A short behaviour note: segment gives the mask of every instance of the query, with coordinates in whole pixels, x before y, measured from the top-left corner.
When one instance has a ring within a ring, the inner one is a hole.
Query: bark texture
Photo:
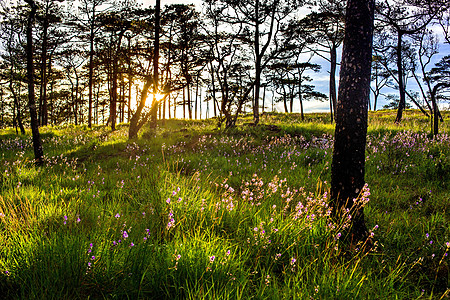
[[[367,128],[368,105],[370,89],[370,80],[372,53],[372,45],[374,10],[374,0],[349,0],[347,6],[345,35],[344,39],[337,107],[335,117],[336,122],[334,152],[333,153],[331,183],[331,197],[335,216],[338,216],[342,208],[350,208],[353,204],[353,199],[358,197],[364,185],[365,157],[365,151]],[[352,233],[354,239],[361,240],[365,238],[367,234],[364,218],[363,210],[359,209],[352,217]]]
[[[26,51],[27,59],[27,70],[29,110],[30,110],[31,123],[33,146],[35,157],[35,161],[37,165],[43,165],[43,151],[41,143],[38,125],[38,120],[37,116],[34,89],[34,76],[33,53],[33,41],[32,30],[36,12],[37,8],[36,3],[32,0],[25,1],[30,5],[31,9],[28,17],[27,24],[27,29],[26,33],[27,39]]]

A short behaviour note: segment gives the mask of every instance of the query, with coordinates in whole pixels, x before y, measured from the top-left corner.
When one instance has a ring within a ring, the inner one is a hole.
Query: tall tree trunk
[[[202,94],[202,90],[200,87],[199,98],[199,118],[201,121],[202,117],[202,100],[201,96]]]
[[[78,120],[79,120],[78,116],[79,110],[79,78],[78,74],[76,70],[76,68],[74,68],[75,78],[76,79],[75,84],[75,121],[75,125],[78,125]]]
[[[432,92],[431,99],[433,111],[433,128],[432,133],[434,137],[436,137],[438,133],[439,125],[439,120],[438,107],[436,101],[436,97]]]
[[[92,108],[93,86],[93,71],[94,43],[94,33],[95,7],[96,7],[93,3],[92,8],[92,17],[90,26],[89,47],[89,79],[88,84],[89,88],[88,95],[88,127],[91,128],[92,124]]]
[[[48,35],[49,19],[48,13],[49,5],[47,4],[44,18],[43,27],[42,53],[41,56],[41,87],[40,91],[39,112],[39,125],[43,126],[47,125],[48,121],[47,102],[47,53]]]
[[[0,90],[0,95],[1,111],[1,124],[0,128],[3,128],[4,126],[4,107],[3,94],[3,90]]]
[[[11,72],[10,77],[9,84],[10,90],[13,96],[14,105],[13,112],[14,114],[13,118],[14,120],[14,124],[19,126],[21,134],[25,135],[25,129],[21,118],[20,103],[20,92],[18,96],[14,88],[13,81],[13,66],[11,63],[10,74]],[[15,126],[16,128],[16,132],[17,130],[17,126]],[[17,111],[17,116],[16,113],[16,109]]]
[[[126,107],[125,93],[126,89],[125,84],[124,74],[122,73],[121,77],[122,85],[121,90],[122,88],[121,105],[121,123],[124,123],[125,115],[125,105]]]
[[[13,127],[15,128],[16,132],[17,136],[18,134],[18,132],[16,118],[16,104],[17,103],[13,102]]]
[[[145,106],[146,100],[148,95],[148,91],[152,83],[152,81],[148,78],[145,82],[143,89],[141,93],[141,99],[137,108],[136,111],[131,118],[130,122],[129,131],[129,139],[136,137],[140,129],[145,123],[147,119],[147,117],[143,117],[141,118],[142,111]]]
[[[188,109],[189,119],[192,120],[192,112],[191,97],[190,80],[188,80],[187,87],[187,95]]]
[[[49,99],[48,97],[49,102],[50,110],[49,108],[50,121],[50,125],[53,125],[54,123],[53,116],[54,118],[54,113],[53,109],[54,105],[53,101],[54,97],[53,92],[54,94],[54,81],[52,75],[52,55],[50,55],[48,61],[48,78],[52,78],[50,80],[50,84]]]
[[[128,91],[128,95],[127,112],[127,121],[130,122],[131,116],[131,102],[132,84],[132,79],[129,73],[128,82],[129,80]]]
[[[186,107],[185,92],[185,88],[183,88],[183,94],[182,92],[183,100],[183,119],[186,119]]]
[[[283,101],[285,113],[288,113],[288,109],[286,95],[286,91],[284,83],[282,86],[283,92]]]
[[[398,33],[397,41],[396,54],[397,61],[398,75],[398,80],[399,90],[400,100],[397,112],[397,114],[395,122],[397,123],[401,122],[402,118],[402,113],[406,106],[406,99],[404,82],[403,77],[402,51],[402,35],[403,37],[402,31],[399,30]]]
[[[177,105],[176,101],[177,97],[173,99],[173,118],[176,118],[176,109]]]
[[[112,77],[111,81],[112,85],[111,93],[110,112],[111,130],[114,131],[116,130],[116,124],[117,112],[116,114],[117,106],[117,75],[118,69],[117,62],[115,58],[113,58],[112,69]]]
[[[117,42],[117,47],[112,57],[112,72],[111,76],[112,86],[111,95],[110,112],[111,130],[114,131],[116,130],[117,108],[117,103],[118,95],[117,90],[118,86],[117,82],[118,78],[118,64],[119,54],[121,50],[121,43],[124,33],[126,29],[124,27],[119,34]]]
[[[33,53],[33,36],[32,32],[34,20],[37,8],[34,0],[25,0],[30,5],[31,9],[28,17],[27,24],[26,34],[27,40],[26,50],[27,62],[27,69],[28,91],[28,104],[30,112],[31,122],[32,137],[33,141],[33,146],[35,157],[35,161],[36,165],[42,165],[44,161],[43,160],[43,150],[40,138],[37,115],[36,108],[34,89],[34,76]]]
[[[153,99],[151,109],[151,121],[150,128],[156,128],[157,123],[157,119],[158,101],[156,95],[158,92],[159,67],[159,59],[160,37],[160,14],[161,8],[160,0],[156,0],[155,9],[155,33],[154,50],[153,65],[154,69],[153,74]]]
[[[347,3],[345,31],[342,60],[340,71],[339,95],[337,104],[335,138],[331,174],[331,200],[335,217],[340,215],[342,209],[351,208],[353,204],[353,199],[357,198],[361,192],[365,183],[364,179],[365,169],[365,153],[368,111],[368,102],[370,91],[370,83],[374,13],[374,0],[349,0]],[[367,231],[364,220],[363,208],[356,210],[352,215],[352,240],[361,240],[367,237]]]
[[[298,87],[299,93],[299,100],[300,106],[301,120],[304,121],[304,111],[303,106],[302,89],[302,74],[300,70],[301,69],[298,69],[299,75]]]
[[[265,102],[266,90],[267,84],[265,84],[263,90],[262,105],[262,113],[264,113],[265,107]]]
[[[199,85],[199,74],[197,77],[196,87],[195,104],[195,119],[199,118],[198,117],[198,101]]]
[[[261,62],[262,56],[260,52],[260,45],[259,18],[258,20],[259,12],[259,0],[255,0],[255,41],[254,39],[255,54],[256,61],[255,62],[255,90],[253,100],[253,116],[255,126],[259,123],[259,98],[261,79],[261,71],[262,73]]]
[[[334,45],[330,48],[330,80],[329,85],[330,103],[330,107],[331,123],[333,123],[333,110],[335,115],[336,115],[336,108],[337,104],[336,93],[336,81],[335,76],[337,64],[337,49],[336,45],[332,44]]]
[[[290,105],[290,113],[293,113],[293,109],[294,95],[293,96],[294,92],[294,87],[291,85],[289,85],[289,89]],[[288,79],[289,81],[289,76]]]
[[[212,62],[212,60],[210,60],[210,69],[211,79],[212,93],[213,105],[214,117],[216,117],[217,116],[216,105],[215,103],[217,102],[216,97],[215,79],[214,73],[215,71]]]

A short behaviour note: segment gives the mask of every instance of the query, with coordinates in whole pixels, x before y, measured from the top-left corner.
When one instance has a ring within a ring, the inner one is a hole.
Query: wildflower
[[[125,231],[123,231],[123,237],[124,239],[128,238],[128,233]]]
[[[294,265],[296,261],[296,259],[295,258],[291,258],[290,263],[292,265]]]
[[[115,218],[120,218],[120,214],[118,212],[115,216]]]
[[[215,256],[210,256],[209,259],[210,263],[213,263],[215,259]]]
[[[135,246],[133,242],[131,242],[130,244],[130,248],[131,247]]]
[[[171,218],[166,227],[168,229],[169,229],[175,225],[175,220],[172,218]]]
[[[265,284],[268,285],[270,284],[270,280],[268,279],[270,279],[270,275],[267,275],[265,279]]]
[[[171,200],[170,198],[167,198],[166,203],[169,204],[170,204]]]
[[[91,260],[95,260],[95,256],[91,256]]]
[[[81,222],[81,220],[78,216],[76,221],[77,223]]]

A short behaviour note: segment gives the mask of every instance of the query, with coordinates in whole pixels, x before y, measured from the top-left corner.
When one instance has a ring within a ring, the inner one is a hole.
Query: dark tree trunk
[[[256,57],[255,66],[255,90],[253,100],[253,115],[254,123],[256,126],[259,122],[259,96],[260,92],[261,74],[262,70],[261,66],[261,62],[262,56],[260,52],[260,45],[259,22],[258,18],[259,14],[259,0],[255,0],[255,18],[256,22],[255,35],[255,40],[254,44],[255,48],[255,59]]]
[[[357,198],[364,186],[366,136],[367,132],[368,102],[370,90],[370,81],[372,54],[372,46],[374,11],[374,0],[349,0],[347,6],[345,35],[344,39],[342,61],[340,71],[340,77],[339,92],[336,115],[336,121],[335,138],[331,174],[331,198],[334,216],[339,217],[342,208],[351,208],[353,204],[353,199]],[[352,213],[352,239],[361,240],[368,236],[364,220],[363,208]]]
[[[303,106],[302,89],[302,76],[300,70],[300,69],[298,70],[300,75],[299,76],[298,86],[299,94],[299,100],[300,106],[301,120],[304,121],[304,111]]]
[[[4,126],[4,107],[3,94],[3,90],[0,91],[0,95],[1,111],[1,124],[0,128],[3,128]]]
[[[153,65],[154,69],[153,76],[153,99],[151,107],[151,119],[150,128],[156,128],[157,122],[158,101],[156,95],[158,92],[159,67],[159,60],[160,36],[159,38],[160,32],[160,0],[156,0],[155,9],[155,33],[154,50]]]
[[[336,115],[337,100],[336,97],[336,81],[335,77],[337,62],[337,49],[334,43],[330,50],[330,80],[329,84],[330,104],[330,109],[331,123],[333,123],[333,110],[335,115]]]
[[[188,80],[187,87],[187,103],[188,109],[189,119],[192,120],[192,112],[191,97],[190,80]]]
[[[19,126],[20,130],[23,135],[25,134],[25,130],[21,117],[20,107],[19,98],[14,88],[13,81],[13,65],[11,65],[10,73],[10,79],[9,84],[10,90],[13,96],[14,105],[13,112],[14,127],[16,127],[16,132],[17,130],[17,125]],[[16,116],[16,112],[17,110],[17,114]]]
[[[115,58],[113,58],[112,69],[112,81],[111,98],[110,107],[110,111],[111,131],[115,131],[116,127],[117,109],[117,77],[118,69],[117,62]]]
[[[212,60],[210,60],[210,66],[211,72],[210,70],[211,78],[212,93],[213,107],[214,117],[218,116],[217,115],[216,102],[217,104],[216,95],[215,78],[214,73],[215,71],[212,62]]]
[[[402,52],[402,36],[403,36],[401,31],[398,31],[397,44],[396,51],[397,61],[398,75],[398,80],[399,90],[400,100],[397,112],[397,114],[395,122],[398,123],[401,121],[402,117],[403,110],[405,109],[406,105],[406,99],[404,83],[403,78]]]
[[[141,114],[143,109],[145,106],[146,101],[149,89],[151,84],[151,80],[147,79],[144,85],[143,89],[141,93],[141,99],[134,115],[131,117],[129,129],[129,139],[136,137],[140,129],[145,123],[147,119],[147,117],[142,117],[141,119]]]
[[[199,85],[199,76],[197,76],[196,89],[195,101],[194,106],[195,106],[195,110],[194,115],[195,113],[195,119],[198,119],[198,101]]]
[[[92,124],[92,108],[93,86],[93,68],[94,46],[94,31],[95,9],[95,5],[92,5],[92,18],[90,26],[90,31],[89,42],[90,46],[89,51],[89,79],[88,83],[89,87],[88,96],[88,127],[91,128]]]
[[[31,128],[32,132],[33,146],[35,157],[35,161],[36,165],[43,165],[43,149],[41,143],[38,125],[34,89],[34,77],[33,54],[33,37],[32,32],[34,20],[37,8],[36,3],[32,0],[25,0],[31,6],[31,10],[28,17],[26,33],[27,41],[26,49],[27,61],[27,69],[28,91],[28,98],[31,121]]]
[[[434,137],[436,137],[438,133],[439,125],[439,117],[438,108],[435,95],[432,95],[431,100],[432,100],[433,116],[433,128],[432,133]]]
[[[185,92],[185,88],[183,88],[182,99],[183,97],[183,119],[186,119],[186,107]]]
[[[262,113],[264,113],[265,105],[266,88],[266,86],[265,84],[263,90],[262,105]]]
[[[110,108],[110,112],[111,130],[115,131],[116,127],[117,111],[117,105],[118,95],[117,90],[118,86],[117,82],[118,78],[118,68],[119,68],[118,64],[119,54],[121,50],[121,42],[126,28],[124,28],[119,34],[117,42],[117,47],[114,54],[112,56],[112,71],[111,78],[112,84]]]
[[[288,113],[287,99],[286,99],[287,97],[284,83],[282,86],[283,92],[283,101],[285,113]]]
[[[52,55],[50,55],[48,61],[48,78],[50,78],[50,84],[49,99],[48,97],[49,102],[50,110],[49,108],[50,121],[50,125],[54,124],[54,120],[53,119],[54,115],[53,106],[53,99],[54,93],[53,95],[54,89],[54,81],[52,75]]]
[[[47,102],[47,54],[48,34],[49,20],[48,11],[49,7],[47,4],[44,18],[43,29],[42,51],[41,58],[41,87],[40,91],[39,112],[39,125],[43,126],[47,125],[48,121]]]
[[[74,113],[75,119],[75,125],[78,125],[79,116],[78,118],[79,110],[79,78],[78,74],[76,70],[76,68],[74,68],[75,75],[76,79],[75,90],[75,110],[74,108],[75,114]]]

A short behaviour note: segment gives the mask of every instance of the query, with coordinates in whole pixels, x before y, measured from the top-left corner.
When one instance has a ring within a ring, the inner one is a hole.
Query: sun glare
[[[157,93],[155,94],[154,94],[157,101],[161,101],[164,97],[166,95],[158,93]]]

